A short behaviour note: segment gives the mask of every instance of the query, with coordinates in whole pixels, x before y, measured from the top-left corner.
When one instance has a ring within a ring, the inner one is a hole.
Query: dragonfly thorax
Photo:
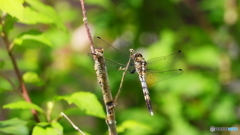
[[[140,61],[144,60],[144,59],[141,53],[136,53],[132,55],[132,57],[134,61]]]
[[[133,56],[134,64],[136,72],[140,75],[144,75],[146,72],[146,67],[147,63],[144,59],[141,53],[137,53],[133,54]]]

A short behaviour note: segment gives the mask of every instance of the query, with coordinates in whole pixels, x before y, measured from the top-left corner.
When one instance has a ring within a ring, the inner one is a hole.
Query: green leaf
[[[54,122],[50,124],[52,125],[51,126],[59,133],[63,133],[63,128],[58,122]]]
[[[35,72],[26,72],[23,76],[23,78],[24,82],[28,83],[32,83],[41,85],[43,82]]]
[[[33,24],[42,23],[49,24],[53,23],[53,19],[49,17],[43,13],[35,11],[35,10],[30,7],[25,7],[24,10],[24,19],[21,19],[20,22],[27,24]]]
[[[24,20],[20,20],[24,23],[33,24],[39,23],[43,23],[52,24],[57,27],[64,31],[66,31],[66,27],[65,26],[61,20],[57,13],[52,7],[45,5],[41,2],[37,0],[24,0],[31,6],[24,9]]]
[[[126,120],[128,121],[124,121],[121,125],[117,127],[117,130],[120,134],[120,132],[124,132],[126,130],[137,130],[135,129],[139,130],[144,129],[142,130],[147,130],[151,131],[151,127],[150,127],[147,125],[140,123],[136,121],[130,120]]]
[[[86,114],[91,115],[102,118],[105,118],[105,114],[103,110],[103,108],[99,101],[98,101],[96,96],[93,94],[89,92],[78,92],[73,94],[69,96],[59,96],[55,98],[58,100],[64,100],[68,102],[69,104],[73,104],[72,103],[78,106],[81,110],[85,112]]]
[[[35,126],[33,130],[32,135],[45,135],[46,133],[44,129],[44,128],[37,126]]]
[[[35,104],[24,101],[17,101],[19,102],[15,102],[4,105],[3,108],[12,109],[34,109],[39,112],[42,113],[43,113],[43,111],[40,107]]]
[[[9,81],[1,76],[0,77],[0,93],[4,92],[5,91],[13,90],[13,86],[11,85]]]
[[[210,67],[215,68],[218,66],[219,62],[219,56],[218,51],[215,47],[214,45],[208,44],[207,45],[203,45],[196,50],[189,51],[186,55],[187,55],[188,60],[191,64],[195,64],[197,65]]]
[[[0,60],[0,68],[1,70],[4,66],[5,62],[2,60]]]
[[[5,20],[5,22],[3,26],[3,30],[4,32],[9,33],[9,32],[14,26],[15,22],[17,22],[17,19],[9,15],[6,15]]]
[[[63,135],[63,128],[60,124],[56,122],[52,123],[40,122],[42,123],[40,123],[33,128],[33,132],[32,135]]]
[[[57,13],[52,7],[45,5],[41,2],[38,0],[25,0],[26,3],[30,5],[25,7],[23,5],[24,0],[0,0],[0,10],[1,10],[12,16],[17,18],[21,23],[30,24],[35,24],[39,23],[52,24],[57,27],[64,31],[66,31],[66,27],[65,26],[61,20]]]
[[[22,4],[23,4],[24,0],[0,0],[0,10],[2,10],[2,11],[7,13],[14,17],[15,17],[21,20],[23,17],[23,12],[24,8]]]
[[[212,120],[217,123],[221,123],[223,124],[231,122],[232,124],[237,118],[237,117],[234,110],[235,99],[229,94],[230,95],[226,95],[219,100],[217,104],[213,107],[212,112],[210,116],[211,120]]]
[[[22,45],[29,48],[38,48],[40,46],[47,46],[51,47],[52,45],[51,41],[47,38],[47,36],[43,35],[45,34],[35,30],[30,30],[30,31],[25,32],[20,35],[19,37],[14,40],[14,44],[18,45]]]
[[[27,122],[25,121],[23,121],[17,118],[13,118],[13,119],[6,120],[4,121],[0,121],[0,133],[5,134],[11,134],[28,135],[29,133],[29,131],[27,125],[26,126]]]
[[[113,4],[108,0],[89,0],[85,1],[86,3],[87,4],[94,5],[98,5],[107,9]]]

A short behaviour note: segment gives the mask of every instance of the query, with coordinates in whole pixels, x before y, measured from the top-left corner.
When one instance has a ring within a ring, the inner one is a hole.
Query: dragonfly
[[[102,47],[108,47],[113,49],[115,53],[120,55],[122,55],[117,57],[122,57],[126,59],[127,62],[130,58],[130,63],[127,70],[128,70],[130,74],[134,74],[137,73],[142,87],[143,93],[147,108],[151,115],[153,115],[152,106],[150,96],[148,89],[148,84],[152,85],[161,81],[164,80],[168,79],[175,76],[180,75],[183,73],[183,69],[169,69],[178,59],[180,56],[182,52],[181,51],[177,51],[171,54],[164,56],[154,58],[147,61],[145,59],[141,53],[134,53],[131,55],[125,51],[114,46],[109,43],[101,38],[101,37],[96,36],[98,37],[94,37],[94,43]],[[112,60],[113,59],[106,58],[106,63],[110,63],[118,66],[119,67],[126,67],[127,63],[125,62],[120,62]]]

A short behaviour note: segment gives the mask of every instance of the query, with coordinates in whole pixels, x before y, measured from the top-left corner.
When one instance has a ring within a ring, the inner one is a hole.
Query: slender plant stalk
[[[26,99],[26,101],[31,103],[32,102],[30,98],[26,87],[22,78],[19,68],[18,68],[16,60],[10,48],[10,44],[7,37],[7,34],[3,32],[1,35],[2,35],[4,42],[5,45],[9,55],[14,68],[14,70],[17,76],[18,80],[20,84],[20,86],[21,94],[24,99],[25,101]],[[31,109],[31,111],[33,115],[36,122],[40,122],[39,118],[38,117],[37,111],[33,109]]]
[[[87,17],[86,12],[84,1],[85,0],[80,0],[82,11],[83,16],[83,20],[86,30],[88,38],[90,42],[90,47],[92,54],[95,54],[94,45],[90,30],[89,28],[88,21]],[[95,60],[95,55],[94,58]]]
[[[130,65],[131,57],[134,51],[133,49],[128,50],[130,51],[130,55],[129,60],[126,66],[125,68],[124,66],[124,71],[122,76],[121,81],[118,92],[117,93],[114,100],[114,105],[117,105],[117,100],[121,92],[122,87],[125,76],[129,66]]]
[[[83,20],[87,33],[90,43],[90,47],[95,63],[95,68],[97,76],[98,82],[100,85],[102,90],[103,98],[104,101],[107,114],[106,121],[108,127],[109,133],[109,135],[117,135],[116,125],[114,108],[112,95],[111,91],[109,87],[109,83],[107,74],[107,70],[105,65],[105,61],[103,55],[103,49],[100,48],[95,50],[92,38],[89,27],[88,28],[88,23],[85,6],[84,1],[85,0],[80,0],[83,16]],[[97,53],[95,52],[98,51]]]
[[[71,124],[75,130],[76,130],[82,134],[82,135],[86,135],[72,122],[62,111],[61,114],[61,115],[65,117],[65,119],[67,119],[70,124],[71,122]]]

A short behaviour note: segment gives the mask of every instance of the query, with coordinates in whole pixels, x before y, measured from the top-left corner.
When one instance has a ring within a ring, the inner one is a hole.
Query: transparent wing
[[[123,68],[127,66],[126,65],[130,57],[130,52],[128,51],[124,51],[124,50],[114,46],[109,43],[100,37],[96,36],[95,38],[94,36],[94,45],[98,47],[104,48],[104,54],[106,61],[107,68],[108,67],[112,69],[117,70],[121,67]],[[133,60],[132,59],[128,70],[129,70],[130,73],[133,69],[134,70]]]
[[[106,58],[105,59],[107,66],[108,67],[112,69],[119,70],[121,69],[119,68],[125,68],[126,66],[126,64],[119,63],[110,59]],[[129,68],[128,69],[130,73],[133,69],[134,71],[134,65],[129,65]]]
[[[152,85],[161,81],[177,76],[182,74],[183,72],[183,70],[181,69],[172,69],[168,70],[162,70],[164,71],[156,70],[151,70],[147,71],[146,78],[147,84],[151,86]]]
[[[94,45],[98,47],[101,47],[108,51],[113,52],[115,53],[110,53],[113,55],[111,56],[118,55],[119,57],[123,57],[128,58],[129,56],[129,52],[123,50],[119,48],[112,45],[100,37],[96,36],[94,38]]]
[[[176,63],[176,61],[180,58],[182,53],[180,52],[182,51],[178,51],[176,52],[175,52],[171,54],[165,56],[159,57],[154,58],[147,61],[147,69],[152,70],[164,70],[168,69],[173,66],[174,63]]]

